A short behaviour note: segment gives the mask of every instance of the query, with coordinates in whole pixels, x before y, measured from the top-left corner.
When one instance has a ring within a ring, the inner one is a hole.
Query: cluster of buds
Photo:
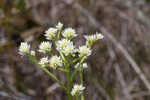
[[[41,42],[41,44],[39,46],[38,52],[43,53],[49,55],[47,56],[42,58],[36,63],[43,68],[50,67],[56,70],[58,70],[58,68],[63,68],[63,70],[67,70],[69,69],[66,69],[66,65],[68,66],[68,65],[70,66],[74,65],[75,63],[75,70],[77,70],[79,69],[80,71],[88,67],[87,63],[84,61],[87,57],[91,55],[92,51],[91,48],[94,42],[95,42],[100,39],[103,39],[104,36],[102,34],[98,33],[97,33],[94,35],[87,35],[83,37],[86,39],[86,44],[77,48],[76,49],[72,40],[73,38],[77,37],[77,35],[75,29],[71,28],[67,28],[63,30],[63,24],[59,22],[55,27],[52,27],[47,30],[46,30],[44,35],[47,40],[48,41]],[[26,56],[33,57],[36,59],[35,51],[31,50],[30,45],[26,42],[22,42],[19,48],[19,54],[23,55],[21,56]],[[70,93],[72,96],[76,96],[82,94],[82,93],[85,88],[83,85],[84,84],[79,85],[75,84],[77,85],[74,85],[70,92]],[[52,47],[56,47],[57,53],[57,55],[53,53]],[[68,59],[72,57],[74,61],[70,61],[70,59]],[[73,62],[73,64],[71,65],[70,62]],[[53,43],[50,41],[54,41]],[[66,64],[67,62],[69,64]],[[55,76],[54,79],[56,79]],[[49,57],[50,56],[52,57]],[[63,66],[65,67],[62,67]],[[62,69],[61,70],[62,72]]]

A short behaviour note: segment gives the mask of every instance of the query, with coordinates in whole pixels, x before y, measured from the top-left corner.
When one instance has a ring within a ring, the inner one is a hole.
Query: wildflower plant
[[[84,97],[84,90],[85,88],[83,80],[83,70],[89,67],[85,61],[86,58],[91,55],[92,51],[91,49],[94,42],[104,37],[102,34],[98,33],[97,33],[94,35],[88,35],[84,36],[86,40],[86,44],[77,48],[76,49],[72,40],[74,38],[77,36],[75,29],[71,28],[67,28],[63,30],[63,24],[59,22],[56,26],[57,27],[52,27],[45,31],[45,35],[44,36],[46,37],[47,41],[43,41],[39,46],[39,48],[38,52],[43,53],[46,55],[46,54],[48,55],[44,57],[39,60],[37,60],[35,51],[31,50],[30,45],[26,42],[22,42],[19,48],[19,53],[20,55],[29,57],[29,59],[35,63],[62,87],[68,96],[68,100],[73,100],[73,96],[74,97],[78,100],[85,100]],[[53,73],[48,70],[48,67],[52,68],[54,70],[60,71],[66,73],[67,85],[66,87]],[[77,73],[79,73],[80,79],[80,83],[78,84],[75,83],[75,85],[73,82]],[[57,53],[58,54],[54,54],[52,50],[52,46],[55,47],[56,47]],[[74,66],[74,70],[70,70],[73,69],[72,66]],[[52,42],[53,40],[53,44]]]

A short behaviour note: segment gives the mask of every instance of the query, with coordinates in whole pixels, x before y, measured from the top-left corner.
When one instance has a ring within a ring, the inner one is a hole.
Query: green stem
[[[70,72],[70,65],[67,57],[66,57],[60,52],[59,51],[60,56],[64,63],[66,71],[67,82],[68,92],[69,92],[68,96],[69,100],[72,100],[73,98],[71,94],[72,84]]]
[[[71,79],[71,81],[73,81],[77,72],[80,70],[79,65],[72,74]]]
[[[72,74],[71,79],[71,81],[73,81],[77,72],[80,70],[81,70],[80,67],[83,62],[85,58],[86,57],[82,57],[80,63],[79,64],[75,70]]]
[[[57,40],[61,39],[60,38],[61,30],[58,30]]]
[[[53,79],[67,92],[65,93],[68,93],[67,89],[65,87],[61,82],[61,81],[57,79],[55,75],[50,72],[49,70],[44,67],[40,67],[42,66],[39,67],[43,70]]]
[[[80,70],[80,81],[82,86],[84,86],[83,77],[83,70]],[[84,100],[84,93],[82,93],[81,96],[81,100]]]
[[[68,88],[69,93],[71,93],[72,86],[70,74],[69,68],[68,70],[67,68],[68,72],[66,74],[67,78],[67,82]],[[72,100],[72,95],[70,94],[68,95],[69,99],[70,100]]]
[[[74,62],[75,63],[81,59],[81,57],[74,59],[70,64],[71,66]]]
[[[58,78],[47,69],[46,68],[39,65],[37,60],[36,58],[30,55],[27,55],[31,61],[32,61],[36,64],[40,66],[41,69],[43,70],[53,79],[65,90],[67,94],[71,94],[69,93],[68,92],[68,91],[65,87],[61,82],[61,81],[57,79]]]
[[[63,72],[68,72],[66,69],[62,68],[56,68],[56,70]]]
[[[84,86],[83,77],[83,69],[81,69],[79,73],[80,73],[80,77],[81,85]],[[85,100],[84,97],[84,93],[82,93],[81,96],[81,100]],[[85,58],[86,57],[83,57],[80,63],[80,66],[82,64]]]
[[[76,95],[76,100],[80,100],[80,96],[78,95]]]
[[[72,84],[70,72],[70,67],[67,57],[66,59],[67,63],[66,63],[65,67],[66,65],[66,70],[69,72],[66,72],[67,80],[68,90],[70,94],[68,96],[69,100],[72,100],[73,98],[71,94],[72,86]]]

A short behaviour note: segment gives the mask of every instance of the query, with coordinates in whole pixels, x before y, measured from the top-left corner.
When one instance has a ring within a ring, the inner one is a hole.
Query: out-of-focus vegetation
[[[79,36],[75,41],[77,41],[77,45],[82,45],[84,40],[81,37],[85,34],[93,34],[97,31],[101,32],[105,35],[105,39],[96,43],[93,48],[94,48],[93,54],[87,59],[89,67],[84,73],[84,80],[86,87],[86,100],[150,100],[150,66],[150,0],[0,0],[0,100],[66,100],[66,95],[61,88],[42,71],[26,58],[18,55],[18,47],[21,41],[29,41],[32,45],[33,49],[39,49],[36,46],[40,41],[44,39],[43,36],[44,30],[51,26],[53,26],[59,21],[67,25],[77,29]],[[53,71],[54,74],[65,83],[65,79],[62,73],[60,73]],[[78,81],[78,77],[76,77],[76,81]],[[38,55],[39,57],[42,55]]]

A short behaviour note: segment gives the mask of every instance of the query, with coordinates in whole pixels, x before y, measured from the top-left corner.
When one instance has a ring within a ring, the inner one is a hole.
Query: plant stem
[[[74,59],[70,64],[71,66],[74,62],[75,63],[81,59],[81,57]]]
[[[72,100],[73,98],[71,94],[72,84],[70,72],[70,65],[67,57],[66,57],[60,52],[59,51],[60,56],[64,63],[66,71],[67,83],[68,92],[69,92],[68,96],[69,100]]]
[[[58,29],[57,40],[59,40],[61,32],[61,30],[59,30]]]
[[[72,74],[71,79],[73,81],[77,72],[80,70],[81,70],[80,67],[83,62],[85,58],[86,57],[83,57],[79,59],[81,59],[81,60],[79,64],[75,70]],[[78,58],[77,57],[77,59],[78,59]]]
[[[79,65],[72,74],[71,79],[71,81],[73,81],[77,72],[80,70]]]
[[[61,82],[61,81],[57,79],[58,78],[47,69],[46,68],[39,65],[37,60],[36,58],[30,55],[27,55],[31,61],[32,61],[36,64],[40,66],[41,69],[43,70],[53,79],[65,90],[67,94],[69,94],[67,89],[65,87]]]
[[[60,80],[57,79],[55,75],[50,72],[49,70],[44,67],[39,67],[43,70],[53,79],[66,91],[66,94],[68,92],[64,85],[62,84]]]
[[[72,100],[73,98],[71,94],[72,84],[70,72],[70,67],[67,57],[66,59],[67,61],[65,62],[67,62],[65,66],[66,66],[67,73],[66,71],[67,80],[68,90],[70,94],[68,96],[69,100]]]
[[[80,81],[82,86],[84,86],[83,77],[83,69],[81,69],[79,73],[80,73]],[[81,96],[81,100],[85,100],[84,97],[84,93],[82,93]],[[85,59],[85,58],[84,56],[81,60],[80,65],[82,64]]]
[[[80,100],[80,96],[78,95],[76,95],[76,100]]]
[[[56,68],[56,70],[63,72],[67,72],[67,70],[63,68]]]
[[[80,70],[80,80],[82,87],[84,85],[83,80],[83,70]],[[84,93],[82,93],[81,96],[81,100],[84,100]]]

